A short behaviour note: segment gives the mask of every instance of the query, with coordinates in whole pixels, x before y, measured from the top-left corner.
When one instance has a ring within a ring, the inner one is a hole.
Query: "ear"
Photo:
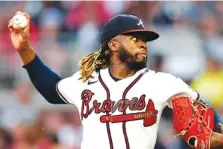
[[[109,41],[108,45],[109,49],[113,52],[117,52],[118,50],[119,45],[120,46],[118,41],[115,39],[111,39],[113,40]]]

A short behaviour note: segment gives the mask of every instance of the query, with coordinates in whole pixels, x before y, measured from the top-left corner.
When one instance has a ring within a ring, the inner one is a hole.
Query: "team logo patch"
[[[155,109],[153,101],[149,98],[147,105],[146,102],[145,95],[141,95],[140,98],[136,97],[132,98],[131,100],[127,99],[121,99],[117,102],[109,100],[106,100],[102,102],[99,102],[96,100],[93,101],[93,106],[92,104],[91,108],[89,104],[92,99],[94,93],[89,90],[84,90],[81,96],[82,102],[81,119],[86,118],[94,111],[96,114],[103,113],[105,114],[100,117],[100,121],[103,123],[109,122],[114,123],[124,122],[129,121],[143,120],[143,123],[144,127],[152,126],[152,125],[156,123],[157,119],[157,115],[158,111]],[[118,110],[120,112],[124,112],[127,108],[131,111],[139,111],[140,109],[140,112],[129,113],[117,115],[115,115],[111,114]],[[141,112],[144,108],[145,110],[146,111],[142,112]]]

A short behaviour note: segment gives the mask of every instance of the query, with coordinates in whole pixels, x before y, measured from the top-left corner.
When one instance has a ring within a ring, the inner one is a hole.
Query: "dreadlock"
[[[99,50],[95,52],[93,52],[86,56],[81,59],[79,63],[80,67],[80,72],[81,76],[82,77],[78,78],[84,82],[85,82],[90,78],[93,76],[91,75],[93,72],[94,71],[99,71],[101,69],[107,68],[109,63],[109,52],[108,48],[107,43],[103,43],[105,44],[102,44]]]

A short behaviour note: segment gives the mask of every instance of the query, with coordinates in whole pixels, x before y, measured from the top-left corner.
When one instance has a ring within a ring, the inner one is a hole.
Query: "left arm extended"
[[[211,107],[203,101],[197,100],[193,102],[190,97],[184,94],[180,94],[173,97],[172,97],[171,101],[173,109],[173,124],[175,129],[183,138],[190,146],[199,149],[205,148],[209,149],[215,147],[223,147],[223,134],[219,133],[215,131],[216,127],[220,126],[221,129],[222,127],[222,122],[221,118],[214,109],[215,108]]]
[[[209,106],[210,108],[211,106],[211,108],[214,112],[215,128],[216,129],[218,129],[219,126],[223,126],[223,122],[221,118],[221,117],[213,107],[202,99],[200,99],[200,103],[201,102]]]
[[[200,99],[200,103],[201,102],[211,107],[214,113],[214,118],[215,122],[214,131],[212,134],[210,141],[211,148],[222,148],[223,146],[223,122],[220,116],[215,109],[204,101],[205,100]]]
[[[201,102],[207,105],[212,108],[212,109],[214,113],[215,125],[214,131],[219,133],[223,133],[223,123],[222,119],[215,109],[210,105],[202,99],[200,99],[200,103]]]

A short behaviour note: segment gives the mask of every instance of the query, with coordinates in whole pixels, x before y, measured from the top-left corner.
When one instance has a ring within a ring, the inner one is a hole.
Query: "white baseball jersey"
[[[156,141],[159,121],[164,107],[170,105],[169,102],[170,97],[178,93],[186,93],[194,99],[199,95],[180,79],[170,74],[166,73],[157,73],[151,70],[145,69],[140,70],[130,77],[117,81],[116,81],[110,76],[108,68],[93,73],[94,78],[91,78],[84,83],[80,79],[80,72],[75,73],[74,75],[59,82],[57,86],[57,91],[65,102],[76,105],[80,113],[80,118],[83,125],[83,139],[81,147],[83,149],[154,149]]]

